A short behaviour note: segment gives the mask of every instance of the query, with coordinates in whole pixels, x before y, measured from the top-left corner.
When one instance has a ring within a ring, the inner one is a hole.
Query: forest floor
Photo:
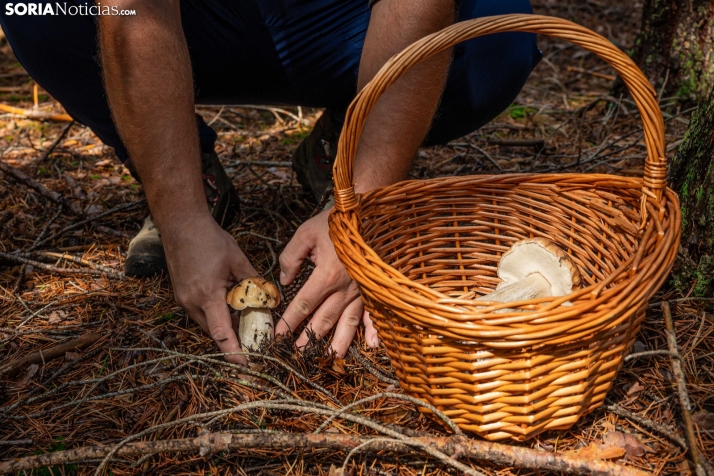
[[[75,459],[19,474],[93,474],[106,454],[80,450],[94,445],[115,445],[134,434],[135,442],[192,442],[202,429],[232,431],[276,442],[284,432],[307,434],[316,430],[336,408],[370,396],[386,394],[358,406],[363,423],[337,418],[325,429],[326,439],[347,435],[378,436],[377,426],[414,435],[448,436],[443,427],[418,412],[417,406],[394,395],[401,393],[384,350],[367,350],[360,335],[346,359],[326,358],[324,343],[315,343],[306,353],[296,354],[288,341],[278,342],[251,372],[208,357],[218,351],[211,339],[175,304],[168,279],[122,280],[121,272],[129,238],[138,231],[147,211],[141,187],[90,130],[78,124],[7,113],[0,115],[0,160],[41,185],[32,189],[29,181],[0,173],[0,360],[0,460],[79,450]],[[615,72],[595,56],[564,42],[540,38],[545,57],[514,104],[489,125],[449,145],[422,149],[410,174],[417,179],[455,175],[524,172],[600,172],[641,177],[645,155],[640,118],[630,98],[609,96]],[[230,231],[261,274],[276,281],[278,256],[296,229],[318,205],[300,189],[290,166],[292,151],[309,130],[321,111],[293,108],[197,107],[218,133],[218,154],[240,192],[242,216]],[[604,405],[567,430],[546,432],[514,446],[565,454],[590,464],[597,458],[658,474],[692,474],[685,436],[684,417],[677,390],[677,376],[667,352],[626,360]],[[227,475],[338,474],[350,446],[313,449],[226,448],[214,443],[211,456],[200,456],[196,445],[181,452],[167,450],[153,455],[151,445],[112,457],[107,467],[111,474],[206,474]],[[709,301],[690,301],[672,291],[660,293],[654,301],[670,301],[698,447],[706,458],[714,460],[714,314]],[[608,0],[574,2],[534,1],[535,12],[568,18],[595,30],[626,51],[632,46],[639,24],[641,5]],[[459,473],[453,464],[416,449],[409,453],[389,451],[385,441],[381,451],[372,448],[351,457],[345,474],[443,475]],[[34,82],[27,76],[4,39],[0,43],[0,104],[32,110]],[[668,351],[661,307],[651,305],[633,352]],[[661,98],[670,157],[680,143],[691,111],[672,98]],[[457,460],[489,475],[550,473],[545,466],[534,470],[462,456]],[[61,114],[61,106],[39,89],[39,111]],[[306,265],[297,284],[283,290],[288,301],[312,269]],[[80,337],[89,345],[68,349],[59,346]],[[251,403],[247,408],[220,415],[209,413]],[[301,401],[288,408],[275,400]],[[19,367],[18,360],[43,350]]]

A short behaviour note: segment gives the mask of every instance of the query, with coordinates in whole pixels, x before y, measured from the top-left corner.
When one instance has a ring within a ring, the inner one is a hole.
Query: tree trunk
[[[682,215],[682,238],[679,257],[673,274],[675,287],[685,295],[691,291],[693,296],[714,296],[714,88],[710,88],[709,95],[705,97],[692,117],[682,144],[672,161],[670,171],[670,185],[680,196]]]
[[[642,26],[636,41],[632,57],[658,91],[664,86],[663,97],[675,96],[689,103],[695,104],[700,100],[705,98],[714,85],[714,0],[644,0]]]

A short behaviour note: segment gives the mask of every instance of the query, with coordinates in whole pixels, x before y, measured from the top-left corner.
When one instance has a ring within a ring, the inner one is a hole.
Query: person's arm
[[[380,99],[370,113],[359,143],[354,172],[355,190],[360,193],[405,179],[435,113],[445,81],[451,53],[446,51],[416,66],[397,81]],[[282,283],[287,284],[295,278],[305,257],[309,256],[317,266],[307,282],[290,304],[276,327],[276,333],[288,332],[296,328],[305,317],[314,311],[314,315],[308,325],[318,337],[323,337],[337,323],[331,348],[341,356],[345,354],[353,338],[361,317],[365,322],[367,344],[373,346],[378,345],[377,335],[368,317],[364,314],[356,285],[350,279],[337,257],[328,235],[327,210],[301,226],[280,257]],[[453,23],[455,15],[455,0],[380,0],[373,8],[361,59],[358,83],[360,89],[370,80],[387,60],[413,42]],[[304,331],[296,343],[300,347],[308,342],[307,335]]]
[[[401,77],[380,98],[373,108],[367,120],[359,142],[354,173],[355,191],[361,193],[406,179],[414,159],[433,119],[445,83],[451,52],[447,50],[417,65]],[[453,24],[455,19],[454,0],[381,0],[374,5],[363,49],[358,79],[358,90],[362,89],[375,75],[387,60],[417,40]]]
[[[241,352],[225,299],[227,287],[234,281],[257,274],[231,236],[220,228],[210,215],[203,189],[197,128],[194,113],[194,98],[191,65],[181,23],[179,0],[104,0],[120,9],[135,9],[137,16],[101,16],[99,20],[99,40],[106,90],[115,123],[142,180],[151,212],[161,235],[176,300],[216,341],[223,352]],[[233,356],[230,360],[244,362],[244,357]]]

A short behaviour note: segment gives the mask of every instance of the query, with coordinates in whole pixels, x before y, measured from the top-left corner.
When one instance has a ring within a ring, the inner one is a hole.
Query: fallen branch
[[[95,229],[100,232],[104,233],[108,235],[123,239],[130,239],[134,237],[134,235],[123,231],[117,230],[101,225],[95,225]]]
[[[38,255],[59,259],[83,265],[106,274],[107,275],[119,279],[125,279],[124,274],[106,266],[100,265],[76,256],[71,255],[64,253],[58,253],[46,251],[37,252]]]
[[[84,348],[96,343],[101,337],[99,333],[90,333],[61,344],[46,350],[41,350],[15,360],[7,364],[0,368],[0,375],[8,374],[11,377],[17,374],[24,366],[34,364],[42,364],[63,356],[68,352]]]
[[[448,455],[459,455],[464,458],[480,459],[501,465],[585,475],[643,476],[649,474],[637,469],[595,459],[584,459],[521,447],[456,437],[420,437],[407,440],[385,440],[371,450],[383,452],[413,452],[415,448],[408,443],[423,445],[436,449]],[[163,440],[128,443],[116,452],[117,457],[143,456],[147,454],[185,452],[198,452],[204,456],[222,451],[239,451],[247,449],[275,450],[296,449],[327,449],[346,452],[381,437],[334,434],[307,434],[280,432],[265,432],[244,434],[206,433],[192,439]],[[106,457],[112,451],[112,446],[90,446],[63,451],[12,459],[0,462],[0,473],[14,473],[35,468],[73,463]]]
[[[657,355],[666,355],[672,358],[677,358],[681,360],[681,356],[679,354],[675,354],[670,351],[666,350],[653,350],[649,351],[645,351],[631,354],[625,357],[624,361],[627,362],[634,359],[641,357]]]
[[[0,440],[0,446],[13,446],[26,445],[30,445],[34,443],[34,439],[26,438],[28,439],[12,440]]]
[[[70,275],[106,276],[112,278],[122,280],[126,279],[125,275],[112,271],[102,271],[95,269],[85,270],[87,269],[81,269],[61,268],[47,264],[21,256],[4,252],[0,252],[0,258],[9,261],[21,264],[27,264],[39,269],[43,269],[50,272],[59,274]]]
[[[71,122],[73,121],[72,117],[67,114],[58,114],[32,110],[23,109],[10,106],[4,104],[0,104],[0,111],[4,111],[13,114],[24,116],[31,119],[37,119],[54,121],[59,122]]]
[[[682,360],[678,350],[675,333],[672,320],[671,310],[668,302],[662,302],[662,309],[664,314],[666,330],[665,330],[669,351],[674,355],[671,359],[672,372],[676,380],[679,399],[685,426],[685,433],[689,450],[695,469],[697,476],[706,476],[706,472],[700,460],[700,453],[697,444],[691,414],[691,405],[686,388],[686,382],[681,365]]]
[[[84,214],[80,207],[75,203],[68,199],[58,192],[54,192],[49,190],[41,184],[30,177],[23,172],[1,161],[0,162],[0,170],[16,179],[54,203],[61,204],[74,215],[83,216]]]

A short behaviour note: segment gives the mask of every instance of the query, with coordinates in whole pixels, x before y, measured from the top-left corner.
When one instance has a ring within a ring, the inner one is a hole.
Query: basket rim
[[[462,300],[448,296],[432,288],[413,281],[380,258],[359,233],[348,233],[351,238],[357,238],[349,250],[338,252],[349,273],[360,285],[362,292],[382,302],[378,295],[388,294],[391,302],[400,302],[401,317],[417,325],[455,337],[476,340],[492,347],[518,347],[526,339],[531,345],[534,340],[545,341],[567,330],[590,333],[609,326],[625,317],[616,315],[606,304],[616,301],[629,308],[639,309],[664,282],[668,273],[661,273],[661,269],[669,269],[676,253],[681,217],[676,193],[668,187],[664,192],[662,201],[656,204],[664,208],[664,223],[657,224],[651,219],[641,234],[640,247],[655,244],[650,253],[634,253],[611,273],[605,281],[582,287],[565,296],[487,305],[491,301],[479,301],[478,305],[471,299]],[[584,178],[613,179],[623,184],[629,183],[628,189],[639,189],[643,178],[597,174],[501,174],[435,178],[422,181],[410,180],[371,190],[359,196],[359,207],[345,214],[334,209],[330,214],[330,235],[334,241],[342,242],[335,236],[333,228],[342,227],[356,232],[354,220],[358,220],[365,201],[393,191],[397,191],[407,183],[426,182],[484,182],[494,177],[514,179],[512,186],[542,184],[545,179],[571,175]],[[370,265],[376,265],[391,275],[390,286],[385,286],[385,282],[376,283],[370,276]],[[655,279],[644,297],[634,289],[639,282]],[[528,312],[493,312],[504,308],[521,309],[529,306],[537,308]],[[606,288],[607,282],[631,273],[612,287]],[[359,259],[358,248],[365,252],[363,259]],[[597,188],[592,185],[582,184],[582,188]],[[535,182],[528,181],[530,177],[537,178]],[[381,287],[385,292],[374,292]]]

